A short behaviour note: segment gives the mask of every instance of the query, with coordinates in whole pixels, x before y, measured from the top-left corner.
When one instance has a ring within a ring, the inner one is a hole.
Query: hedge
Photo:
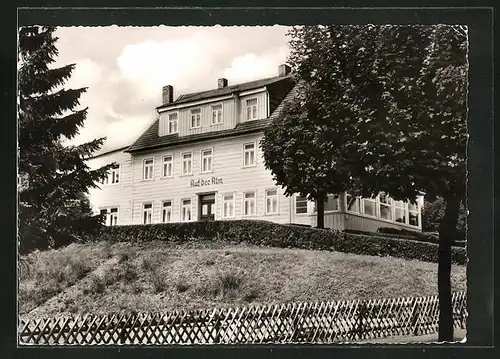
[[[382,227],[378,228],[377,232],[383,234],[390,236],[392,235],[399,236],[399,237],[434,243],[439,243],[439,236],[434,233],[426,232],[418,232],[410,230],[404,229],[400,229],[388,227]],[[465,239],[459,232],[453,244],[453,245],[458,246],[465,247]]]
[[[142,225],[131,225],[103,227],[93,234],[86,234],[80,233],[80,238],[85,241],[107,240],[111,241],[140,243],[155,240],[177,242],[215,240],[231,243],[245,243],[260,246],[317,250],[327,250],[364,255],[383,256],[390,256],[432,262],[437,262],[438,254],[438,244],[404,239],[384,237],[377,233],[366,235],[342,232],[338,230],[321,229],[290,225],[284,225],[266,221],[246,220],[235,220],[233,221],[215,221],[180,223],[173,223]],[[466,264],[466,253],[464,248],[452,247],[452,261],[457,264]]]
[[[400,230],[388,227],[378,228],[376,235],[378,236],[391,238],[406,239],[427,242],[438,244],[439,242],[439,237],[433,233],[418,232],[406,230]],[[345,232],[350,233],[366,235],[374,235],[374,233],[366,231],[358,230],[346,229]],[[467,241],[458,239],[451,245],[459,247],[465,247]]]

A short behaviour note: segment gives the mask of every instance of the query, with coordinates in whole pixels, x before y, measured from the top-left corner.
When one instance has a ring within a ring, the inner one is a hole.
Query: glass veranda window
[[[352,195],[348,194],[346,194],[346,197],[347,211],[355,213],[360,213],[360,207],[361,209],[360,202],[360,198],[358,197],[353,197]]]
[[[303,214],[307,213],[307,202],[308,204],[307,198],[303,196],[297,195],[296,198],[296,214]]]
[[[379,193],[379,204],[380,218],[387,220],[392,220],[392,219],[391,198],[387,195],[385,193],[381,193],[380,195]]]

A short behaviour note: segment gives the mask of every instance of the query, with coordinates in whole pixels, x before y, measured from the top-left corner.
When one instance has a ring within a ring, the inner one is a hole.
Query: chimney
[[[218,81],[218,89],[221,89],[227,87],[228,83],[228,80],[225,78],[219,78]]]
[[[162,104],[165,105],[169,104],[173,102],[173,88],[171,85],[167,85],[162,88]]]
[[[279,66],[279,72],[278,70],[279,77],[283,77],[289,75],[291,71],[291,69],[288,65],[284,64],[283,64]]]

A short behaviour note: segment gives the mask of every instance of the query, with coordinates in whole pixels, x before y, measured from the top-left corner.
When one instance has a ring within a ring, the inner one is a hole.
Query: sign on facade
[[[191,180],[190,183],[190,187],[199,187],[212,185],[219,184],[223,184],[223,179],[218,177],[213,177],[210,179],[203,179]]]

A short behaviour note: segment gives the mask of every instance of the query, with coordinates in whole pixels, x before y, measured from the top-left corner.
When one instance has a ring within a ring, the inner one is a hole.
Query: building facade
[[[115,166],[100,189],[91,190],[90,199],[96,213],[106,213],[107,225],[138,224],[208,220],[259,219],[282,223],[316,225],[315,203],[296,195],[288,197],[284,195],[284,190],[273,181],[271,172],[265,169],[262,151],[259,145],[263,135],[263,130],[280,112],[285,101],[292,97],[294,84],[286,65],[281,65],[276,77],[230,86],[225,79],[219,79],[217,89],[180,96],[173,101],[173,86],[164,86],[163,91],[163,104],[157,108],[159,117],[132,145],[94,157],[90,162],[92,168],[115,162]],[[352,201],[348,194],[343,193],[329,196],[325,206],[325,226],[330,228],[375,231],[381,227],[402,228],[420,230],[422,197],[414,204],[393,200],[381,194],[374,199],[356,199]]]

